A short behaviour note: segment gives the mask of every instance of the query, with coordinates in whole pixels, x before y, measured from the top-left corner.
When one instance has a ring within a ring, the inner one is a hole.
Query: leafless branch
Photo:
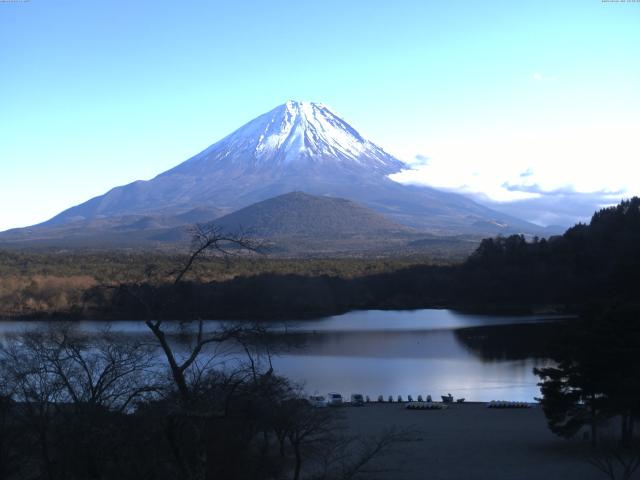
[[[222,255],[226,258],[237,254],[237,251],[243,251],[258,252],[262,247],[262,243],[248,237],[245,232],[241,231],[234,234],[225,233],[220,226],[218,226],[213,223],[207,224],[197,224],[191,229],[192,239],[191,251],[184,265],[172,273],[176,275],[174,284],[178,284],[192,267],[197,258],[209,252],[215,252]]]
[[[640,466],[640,446],[637,442],[630,446],[625,446],[609,441],[597,447],[590,455],[587,461],[598,470],[612,480],[630,480],[633,476]]]

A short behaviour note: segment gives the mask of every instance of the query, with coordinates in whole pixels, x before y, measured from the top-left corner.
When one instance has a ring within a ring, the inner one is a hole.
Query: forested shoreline
[[[39,309],[37,302],[30,308],[28,294],[24,300],[6,293],[0,293],[4,318],[86,318],[112,320],[157,318],[168,319],[208,318],[213,319],[261,319],[318,317],[358,309],[392,309],[451,308],[480,312],[530,312],[535,311],[580,312],[585,303],[607,303],[626,302],[636,298],[635,286],[640,279],[640,209],[640,199],[634,198],[595,213],[589,225],[579,224],[567,230],[562,236],[529,240],[520,235],[485,239],[468,259],[458,264],[428,264],[426,259],[389,259],[287,260],[236,258],[216,258],[205,260],[218,266],[215,275],[196,263],[190,275],[178,283],[170,281],[170,266],[180,262],[180,258],[167,257],[164,264],[138,262],[118,275],[103,272],[98,278],[78,275],[49,281],[44,273],[27,287],[44,297]],[[17,302],[13,308],[6,303],[10,300]],[[260,266],[251,273],[252,264]],[[4,290],[9,280],[4,277]]]

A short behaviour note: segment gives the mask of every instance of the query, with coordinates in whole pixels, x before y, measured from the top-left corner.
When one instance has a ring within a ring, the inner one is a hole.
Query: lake
[[[270,326],[275,331],[298,339],[299,346],[278,354],[271,358],[275,371],[301,385],[306,393],[340,392],[347,397],[352,393],[361,393],[375,399],[380,395],[386,397],[431,395],[435,400],[448,393],[471,401],[508,400],[531,401],[540,394],[532,368],[550,364],[549,360],[528,353],[500,352],[488,354],[482,346],[488,344],[509,347],[512,333],[495,337],[509,325],[535,326],[562,318],[550,316],[507,316],[464,314],[448,310],[424,309],[411,311],[356,311],[315,320],[291,321]],[[27,330],[50,327],[49,322],[0,322],[0,336]],[[127,335],[147,335],[146,328],[141,320],[110,323],[111,331]],[[107,323],[94,321],[83,321],[76,324],[78,329],[89,333],[104,329]],[[207,328],[214,328],[222,322],[206,322]]]

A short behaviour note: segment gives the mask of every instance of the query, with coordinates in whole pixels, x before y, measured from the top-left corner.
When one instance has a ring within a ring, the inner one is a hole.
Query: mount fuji
[[[289,101],[258,117],[186,161],[148,181],[138,181],[114,188],[106,193],[66,210],[40,225],[6,232],[1,237],[14,240],[59,237],[80,232],[120,229],[141,231],[168,228],[195,222],[209,221],[261,201],[294,191],[300,191],[316,196],[345,198],[382,214],[397,224],[433,234],[445,235],[460,234],[494,235],[498,233],[543,233],[540,227],[487,208],[461,195],[440,191],[432,188],[404,185],[390,179],[388,175],[400,171],[406,165],[363,136],[327,106],[317,103]]]

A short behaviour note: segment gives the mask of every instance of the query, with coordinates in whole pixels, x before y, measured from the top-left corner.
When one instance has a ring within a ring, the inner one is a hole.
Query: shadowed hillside
[[[375,212],[346,199],[315,196],[300,192],[293,192],[254,204],[218,219],[215,223],[225,231],[233,232],[244,230],[247,234],[262,238],[269,237],[306,236],[329,239],[341,238],[348,235],[362,235],[407,233],[412,231]]]

